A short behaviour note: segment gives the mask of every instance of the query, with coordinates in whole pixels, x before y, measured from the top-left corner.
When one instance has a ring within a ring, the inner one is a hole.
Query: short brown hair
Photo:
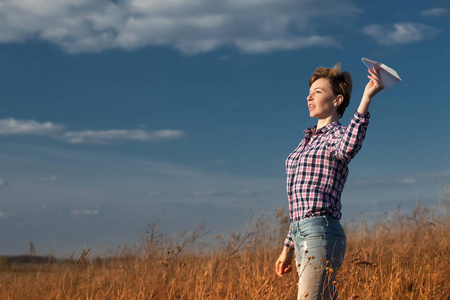
[[[345,111],[349,104],[350,99],[352,90],[352,79],[350,73],[345,71],[340,70],[342,64],[338,63],[331,70],[330,68],[318,67],[310,78],[309,83],[310,88],[315,81],[321,78],[325,78],[329,80],[330,86],[334,94],[343,96],[343,101],[340,105],[337,110],[340,118],[342,117]]]

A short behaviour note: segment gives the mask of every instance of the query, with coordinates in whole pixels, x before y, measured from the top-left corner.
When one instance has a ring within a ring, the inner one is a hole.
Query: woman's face
[[[310,114],[310,117],[314,118],[323,119],[327,118],[333,115],[335,108],[335,100],[337,97],[331,89],[329,81],[327,78],[319,78],[311,85],[309,94],[307,98],[307,102]]]

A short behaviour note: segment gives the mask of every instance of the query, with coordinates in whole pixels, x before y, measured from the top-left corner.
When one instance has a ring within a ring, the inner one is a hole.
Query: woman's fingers
[[[381,87],[382,85],[382,83],[380,71],[380,67],[375,68],[375,66],[371,67],[373,68],[368,69],[368,70],[370,74],[369,76],[368,74],[368,78],[377,86]]]
[[[368,71],[372,76],[377,78],[381,78],[380,69],[378,66],[377,70],[375,67],[371,67],[373,68],[368,69]]]
[[[384,87],[381,76],[381,71],[380,67],[376,67],[376,69],[374,65],[373,67],[368,69],[369,75],[367,76],[369,80],[369,81],[366,86],[365,89],[363,97],[368,97],[368,99],[372,99],[373,95],[374,96],[380,91],[384,89]]]
[[[282,274],[282,265],[281,261],[277,261],[275,265],[276,272],[278,276],[283,277]]]
[[[279,277],[284,277],[283,274],[291,272],[292,269],[290,265],[288,264],[284,264],[283,262],[279,261],[278,260],[275,266],[276,272]]]

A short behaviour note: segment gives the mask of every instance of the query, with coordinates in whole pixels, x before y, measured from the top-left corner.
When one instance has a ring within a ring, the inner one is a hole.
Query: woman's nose
[[[312,100],[312,98],[311,94],[309,94],[306,99],[308,101]]]

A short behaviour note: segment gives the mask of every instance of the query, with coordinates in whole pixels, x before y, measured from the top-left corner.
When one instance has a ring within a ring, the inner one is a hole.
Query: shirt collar
[[[336,126],[341,125],[340,122],[336,121],[335,121],[323,127],[316,131],[316,125],[306,129],[302,132],[306,135],[304,136],[310,136],[314,134],[317,134],[324,133]]]

